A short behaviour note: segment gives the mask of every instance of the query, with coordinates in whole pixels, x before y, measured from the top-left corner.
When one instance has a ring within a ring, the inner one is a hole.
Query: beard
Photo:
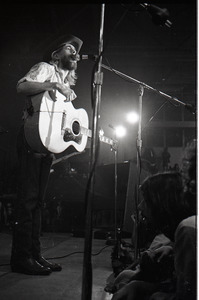
[[[60,61],[62,68],[62,69],[72,71],[72,70],[76,70],[77,68],[77,62],[75,60],[73,61],[72,62],[71,57],[69,57],[63,56],[60,60]]]

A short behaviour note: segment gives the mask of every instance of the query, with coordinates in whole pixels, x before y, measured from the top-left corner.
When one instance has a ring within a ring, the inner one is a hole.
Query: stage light
[[[115,132],[117,137],[122,137],[126,135],[126,128],[121,125],[115,127]]]
[[[139,115],[135,112],[130,112],[127,114],[127,118],[128,122],[133,124],[134,123],[138,122],[139,119]]]

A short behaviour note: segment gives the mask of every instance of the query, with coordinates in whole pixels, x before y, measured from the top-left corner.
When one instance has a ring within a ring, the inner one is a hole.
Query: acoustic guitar
[[[88,138],[92,136],[92,132],[89,128],[89,122],[88,115],[85,109],[81,108],[77,109],[73,106],[72,102],[66,102],[65,96],[57,91],[52,93],[53,92],[44,91],[46,92],[35,95],[31,98],[34,111],[34,113],[29,115],[25,121],[24,127],[26,140],[32,149],[36,152],[43,153],[47,152],[56,153],[61,153],[71,146],[78,152],[82,152],[86,147]],[[116,141],[101,135],[99,137],[100,141],[104,142],[114,147],[116,143]]]

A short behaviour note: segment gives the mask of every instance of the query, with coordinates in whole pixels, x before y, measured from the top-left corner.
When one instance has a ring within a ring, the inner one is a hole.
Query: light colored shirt
[[[68,71],[60,70],[55,63],[51,62],[49,63],[43,62],[39,62],[32,67],[27,74],[18,81],[17,85],[18,85],[23,82],[27,81],[32,82],[57,82],[65,85],[70,88],[69,81],[68,83],[67,77]],[[27,103],[24,112],[23,118],[24,120],[27,116],[27,110],[30,109],[31,105],[31,97],[27,97]],[[77,97],[73,89],[69,100],[72,101]]]

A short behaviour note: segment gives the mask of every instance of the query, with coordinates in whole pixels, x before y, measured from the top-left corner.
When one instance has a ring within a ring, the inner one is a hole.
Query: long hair
[[[165,172],[156,174],[145,179],[140,188],[142,192],[143,198],[144,203],[145,201],[147,211],[148,211],[153,224],[156,229],[166,234],[169,238],[173,238],[174,232],[179,222],[186,216],[187,212],[187,206],[183,196],[183,186],[181,174],[177,172]]]
[[[76,70],[72,70],[71,72],[70,70],[67,76],[67,79],[69,83],[70,86],[74,86],[76,83],[77,79],[77,75],[75,71]]]

